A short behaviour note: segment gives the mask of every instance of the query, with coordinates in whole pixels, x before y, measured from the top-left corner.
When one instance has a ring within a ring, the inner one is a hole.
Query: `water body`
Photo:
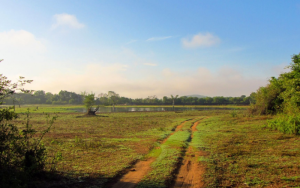
[[[118,107],[113,110],[113,107],[100,107],[97,113],[101,113],[118,112],[150,112],[150,111],[154,112],[173,111],[175,110],[171,107]],[[233,110],[237,108],[223,108],[205,107],[177,107],[176,106],[175,111],[186,111],[205,110]],[[75,109],[71,109],[72,111],[81,112],[86,112],[88,111],[84,108],[77,108]]]

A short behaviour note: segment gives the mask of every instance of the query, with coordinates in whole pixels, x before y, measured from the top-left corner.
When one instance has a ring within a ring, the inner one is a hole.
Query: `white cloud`
[[[33,34],[29,32],[24,30],[19,30],[17,31],[13,30],[9,30],[11,31],[4,32],[0,32],[0,46],[1,54],[12,53],[16,55],[16,54],[25,53],[36,52],[34,53],[44,52],[46,49],[45,45],[41,42],[43,41],[37,39]]]
[[[10,79],[15,79],[16,75],[20,75],[24,76],[30,80],[30,75],[34,72],[40,72],[40,69],[52,65],[47,65],[47,61],[45,57],[48,51],[46,46],[47,42],[45,39],[38,38],[32,33],[28,31],[22,30],[10,30],[8,31],[0,32],[0,59],[4,59],[4,62],[1,62],[0,67],[2,73]]]
[[[75,15],[72,15],[64,13],[62,14],[57,14],[53,16],[55,21],[56,22],[52,25],[52,29],[56,29],[56,28],[64,26],[72,28],[79,29],[85,27],[85,25],[79,22],[76,17]]]
[[[221,40],[216,36],[215,36],[210,33],[206,33],[204,34],[200,33],[196,35],[194,35],[191,39],[187,38],[184,38],[182,39],[182,43],[183,47],[188,48],[206,47],[209,47],[217,44],[220,43]]]
[[[157,66],[157,64],[153,63],[143,63],[144,65],[151,66]]]
[[[153,37],[146,40],[147,41],[157,41],[164,40],[174,37],[172,36],[166,36],[162,37]]]

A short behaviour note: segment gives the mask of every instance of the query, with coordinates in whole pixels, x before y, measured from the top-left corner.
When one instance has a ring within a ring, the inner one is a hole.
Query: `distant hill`
[[[192,95],[184,95],[187,97],[195,97],[202,98],[206,98],[208,96],[199,95],[196,94]]]

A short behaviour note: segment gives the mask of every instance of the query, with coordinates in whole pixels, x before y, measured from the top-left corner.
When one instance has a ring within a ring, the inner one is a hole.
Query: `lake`
[[[174,109],[171,107],[116,107],[114,111],[113,108],[114,107],[100,107],[97,113],[101,113],[118,112],[150,112],[150,111],[154,112],[173,111],[174,111]],[[225,108],[219,107],[221,108],[209,107],[175,107],[175,112],[176,111],[186,111],[205,110],[233,110],[238,108]],[[72,111],[81,112],[86,112],[88,111],[84,108],[74,108],[76,109],[72,109]]]

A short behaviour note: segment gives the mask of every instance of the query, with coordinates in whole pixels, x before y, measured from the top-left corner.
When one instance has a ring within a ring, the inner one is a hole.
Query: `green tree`
[[[111,104],[113,105],[113,111],[115,111],[115,106],[118,102],[120,95],[113,91],[108,91],[108,95],[107,95]]]
[[[174,104],[175,106],[175,101],[178,97],[178,95],[175,96],[171,95],[171,97],[173,108],[175,111]]]
[[[87,114],[90,115],[96,115],[95,113],[98,111],[99,107],[99,106],[95,109],[93,109],[93,107],[95,103],[95,93],[91,92],[92,93],[82,92],[82,95],[84,98],[83,102],[87,110]]]

